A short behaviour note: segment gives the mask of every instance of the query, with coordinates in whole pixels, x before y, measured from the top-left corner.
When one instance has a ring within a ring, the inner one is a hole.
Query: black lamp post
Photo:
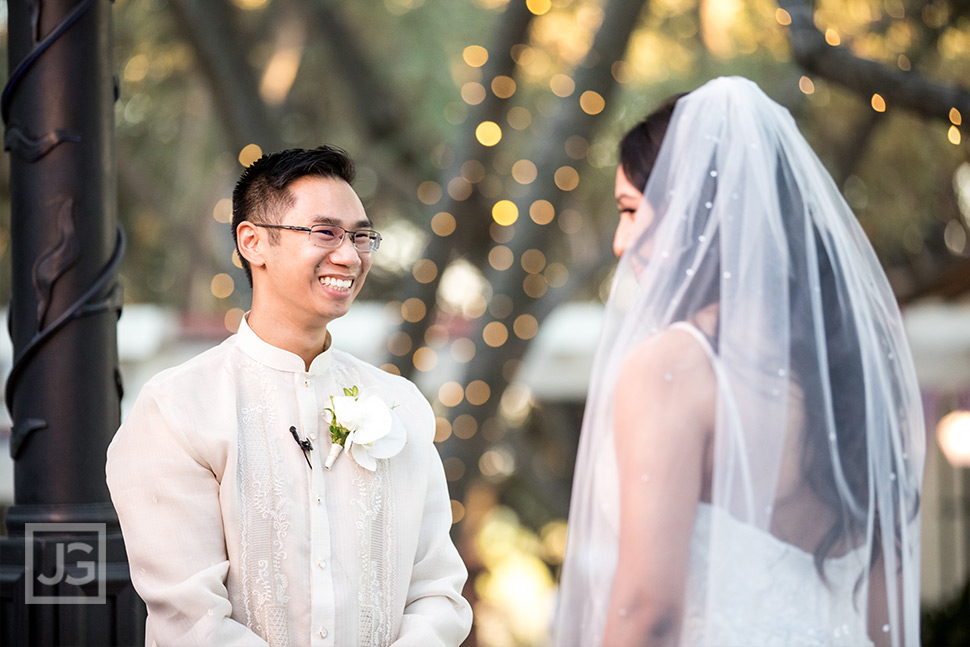
[[[116,325],[123,298],[114,274],[123,249],[123,236],[117,223],[113,134],[113,106],[117,90],[112,71],[111,0],[9,0],[8,5],[9,78],[0,105],[5,126],[4,145],[10,155],[12,280],[9,327],[14,349],[14,363],[7,380],[5,398],[13,420],[11,444],[15,478],[15,500],[6,517],[7,535],[0,544],[0,643],[7,645],[135,645],[143,640],[144,611],[130,584],[123,543],[104,479],[105,449],[119,423],[121,391],[117,365]]]

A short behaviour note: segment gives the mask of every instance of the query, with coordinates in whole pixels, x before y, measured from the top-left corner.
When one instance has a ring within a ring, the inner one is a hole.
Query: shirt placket
[[[329,446],[323,433],[322,410],[317,395],[315,381],[320,381],[323,377],[306,374],[297,374],[297,391],[299,396],[300,417],[304,435],[313,443],[313,468],[310,472],[309,486],[310,552],[309,576],[311,587],[311,645],[334,646],[333,632],[336,613],[331,563],[332,551],[326,497],[323,461]]]

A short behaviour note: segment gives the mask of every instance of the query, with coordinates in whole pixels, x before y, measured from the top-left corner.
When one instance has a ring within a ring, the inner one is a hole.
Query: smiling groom
[[[434,416],[428,403],[411,382],[377,369],[332,346],[327,324],[346,313],[359,292],[381,241],[353,188],[354,164],[340,148],[292,149],[262,157],[245,171],[233,191],[233,232],[239,256],[253,288],[252,307],[235,334],[216,347],[149,380],[108,449],[107,480],[124,535],[134,586],[147,605],[146,646],[214,645],[458,646],[470,631],[471,609],[460,593],[468,574],[449,536],[451,508],[441,462],[433,444]]]

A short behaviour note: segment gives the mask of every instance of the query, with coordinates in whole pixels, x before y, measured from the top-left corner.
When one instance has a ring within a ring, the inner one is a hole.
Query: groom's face
[[[322,248],[311,243],[306,232],[276,230],[278,243],[268,245],[259,288],[263,302],[269,301],[289,318],[302,322],[313,321],[325,324],[345,314],[361,289],[372,262],[372,253],[355,250],[348,236],[335,248]],[[294,181],[288,188],[294,199],[292,207],[280,216],[280,224],[304,227],[318,225],[335,225],[349,231],[371,228],[371,224],[358,197],[350,185],[341,179],[307,176]]]

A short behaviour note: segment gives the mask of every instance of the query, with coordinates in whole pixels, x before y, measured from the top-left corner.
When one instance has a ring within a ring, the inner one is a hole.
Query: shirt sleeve
[[[149,646],[230,645],[258,646],[268,644],[242,624],[231,619],[232,608],[225,583],[229,568],[219,496],[219,483],[212,469],[190,446],[177,413],[165,410],[150,384],[142,392],[108,449],[106,471],[108,487],[119,519],[127,551],[133,585],[148,608],[147,641]]]
[[[452,521],[450,499],[441,460],[433,443],[434,417],[429,405],[418,392],[424,411],[423,424],[430,425],[425,446],[430,455],[428,462],[428,488],[422,517],[418,548],[412,570],[400,632],[393,647],[457,647],[469,634],[472,622],[472,611],[470,605],[460,594],[467,577],[467,570],[450,536]]]

